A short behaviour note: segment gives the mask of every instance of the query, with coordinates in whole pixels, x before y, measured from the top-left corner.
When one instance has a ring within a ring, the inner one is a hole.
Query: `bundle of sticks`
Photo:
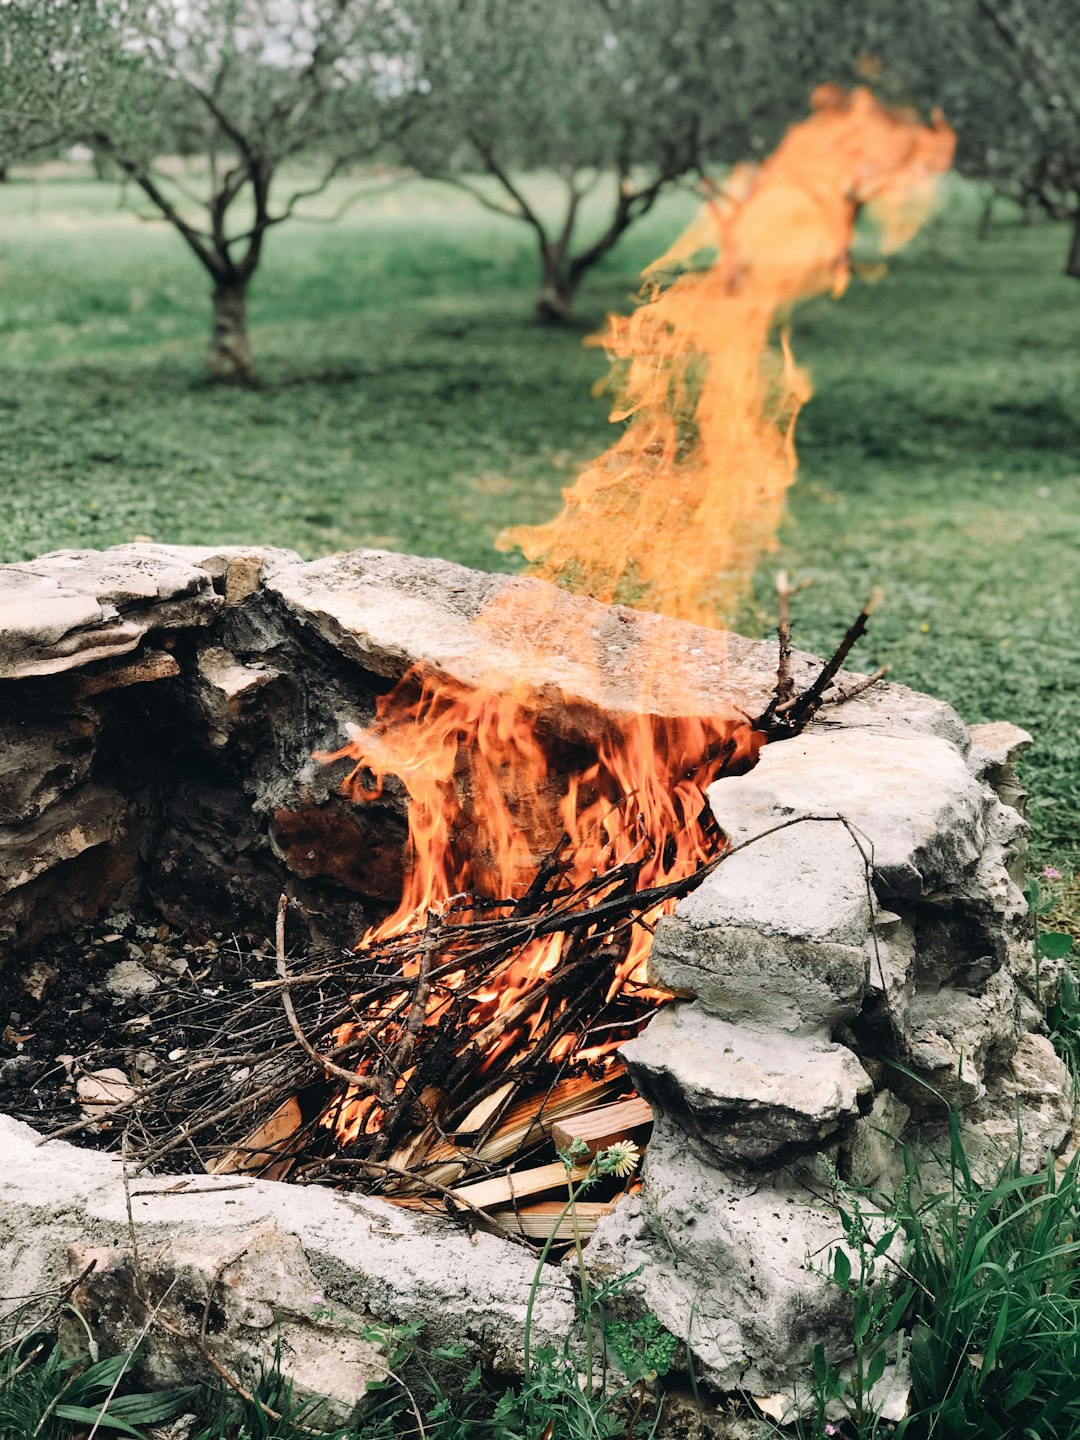
[[[176,995],[202,1033],[200,1044],[110,1112],[114,1130],[123,1127],[129,1155],[140,1170],[235,1172],[306,1183],[355,1184],[410,1208],[434,1204],[529,1239],[544,1239],[557,1217],[568,1174],[557,1153],[580,1141],[583,1159],[621,1138],[645,1143],[653,1119],[615,1052],[620,1041],[638,1032],[667,996],[630,980],[612,995],[612,976],[626,955],[633,930],[695,887],[723,856],[718,832],[715,861],[669,884],[639,890],[637,877],[649,854],[642,844],[632,858],[572,888],[565,884],[562,845],[550,856],[525,894],[513,903],[464,898],[420,929],[377,942],[359,952],[286,953],[286,897],[278,904],[276,975],[253,982],[250,999],[204,997],[193,1013],[190,996]],[[500,992],[526,952],[549,938],[559,949],[551,969],[478,1029],[473,1019],[479,997]],[[579,1233],[587,1234],[631,1179],[578,1206]]]

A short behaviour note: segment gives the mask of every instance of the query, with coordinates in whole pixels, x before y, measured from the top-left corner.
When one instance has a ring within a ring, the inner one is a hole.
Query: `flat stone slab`
[[[843,945],[862,945],[870,931],[872,892],[868,892],[866,864],[854,838],[839,824],[813,823],[794,824],[769,834],[733,854],[678,906],[678,917],[697,931],[716,926],[753,927],[759,934]],[[772,823],[780,823],[783,817],[779,809]],[[780,747],[796,742],[782,741]]]
[[[53,674],[133,651],[154,624],[188,625],[198,623],[219,604],[209,573],[183,555],[163,547],[124,547],[119,551],[60,551],[27,563],[0,566],[0,680]]]
[[[241,605],[260,588],[344,654],[375,674],[395,680],[414,665],[466,685],[482,684],[531,692],[572,706],[576,697],[613,714],[756,715],[766,706],[774,684],[777,646],[573,595],[538,579],[487,574],[439,560],[365,549],[304,563],[294,552],[270,547],[167,546],[143,541],[100,551],[58,551],[29,562],[0,566],[0,679],[54,674],[135,650],[148,631],[200,624],[222,605]],[[829,727],[841,713],[846,724],[948,735],[961,743],[965,728],[947,705],[897,685],[883,685],[818,722]],[[793,674],[805,685],[821,662],[794,651]],[[841,675],[841,685],[859,677]]]
[[[709,800],[718,823],[734,844],[760,834],[784,819],[799,816],[843,816],[872,859],[878,895],[887,906],[890,897],[913,898],[960,883],[976,869],[987,841],[988,813],[995,798],[971,773],[960,750],[947,740],[923,733],[889,734],[855,728],[807,734],[765,747],[754,769],[744,776],[722,778],[709,788]],[[797,828],[822,831],[832,827],[818,822]]]
[[[417,663],[433,674],[469,686],[487,686],[509,693],[525,692],[570,705],[579,699],[611,713],[715,716],[732,707],[752,715],[764,708],[775,677],[775,648],[725,632],[701,629],[652,614],[569,594],[542,580],[481,573],[444,561],[362,550],[301,565],[285,565],[268,573],[265,586],[304,624],[314,626],[330,643],[375,673],[396,679]]]
[[[536,1264],[532,1253],[486,1233],[471,1234],[438,1215],[420,1215],[377,1199],[261,1180],[199,1175],[178,1184],[176,1177],[140,1178],[131,1187],[132,1215],[142,1251],[198,1239],[208,1255],[241,1250],[254,1230],[294,1237],[326,1303],[373,1317],[383,1324],[421,1320],[431,1346],[466,1343],[509,1374],[519,1366],[524,1315]],[[68,1277],[72,1244],[125,1247],[130,1243],[120,1158],[53,1140],[39,1147],[39,1135],[28,1125],[0,1115],[0,1261],[4,1292],[15,1297],[63,1287]],[[535,1343],[559,1344],[574,1324],[574,1310],[569,1286],[543,1286],[538,1297]]]
[[[728,1164],[764,1164],[801,1149],[817,1148],[869,1105],[873,1085],[855,1054],[846,1048],[818,1038],[766,1034],[726,1023],[698,1006],[675,1003],[660,1011],[639,1036],[625,1043],[620,1050],[644,1096],[661,1112],[677,1118],[709,1158]]]
[[[735,1025],[779,1034],[810,1034],[829,1031],[858,1014],[870,984],[870,953],[862,947],[800,940],[757,931],[749,926],[700,926],[677,915],[660,919],[647,963],[650,983],[696,998],[707,1012]]]
[[[269,565],[264,584],[300,621],[317,629],[330,643],[376,673],[396,679],[413,664],[460,683],[529,692],[571,706],[576,698],[613,714],[719,716],[728,707],[747,716],[759,715],[771,697],[776,675],[777,646],[568,593],[540,579],[485,574],[449,562],[369,549],[300,564]],[[944,735],[957,744],[966,744],[966,728],[948,705],[899,685],[882,685],[845,707],[825,713],[876,729]],[[798,683],[807,684],[821,666],[813,656],[795,650],[792,669]],[[859,678],[855,674],[841,674],[841,686]]]

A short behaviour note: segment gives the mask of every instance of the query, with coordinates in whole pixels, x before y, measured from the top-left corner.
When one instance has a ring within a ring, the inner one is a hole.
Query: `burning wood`
[[[465,678],[416,663],[378,703],[374,721],[323,761],[350,763],[341,789],[359,806],[393,791],[408,798],[408,837],[401,904],[345,955],[287,956],[284,897],[277,917],[277,977],[207,1037],[214,1063],[148,1084],[136,1104],[143,1164],[157,1164],[191,1146],[218,1171],[237,1169],[330,1183],[352,1173],[399,1201],[433,1194],[452,1206],[504,1208],[526,1176],[550,1178],[555,1145],[575,1138],[595,1147],[646,1125],[617,1052],[671,996],[649,985],[646,967],[654,924],[723,860],[724,845],[705,799],[710,783],[751,767],[766,740],[797,734],[824,705],[856,694],[883,672],[835,695],[835,677],[874,609],[872,596],[830,660],[800,693],[793,678],[787,581],[783,581],[776,693],[756,720],[684,680],[700,650],[659,633],[630,657],[631,634],[618,628],[597,655],[592,620],[580,614],[576,633],[554,588],[501,586],[468,622],[473,669]],[[612,450],[579,478],[556,522],[510,535],[542,572],[603,599],[630,598],[665,613],[714,625],[774,528],[795,468],[794,421],[810,390],[785,341],[770,351],[772,328],[798,299],[846,284],[855,222],[863,205],[876,209],[888,248],[912,234],[952,153],[952,132],[885,109],[868,93],[821,90],[815,111],[760,168],[740,167],[671,250],[647,272],[647,289],[634,316],[613,321],[606,339],[625,381],[616,418],[630,421]],[[570,656],[585,671],[595,655],[597,706],[585,706],[560,684]],[[141,1104],[151,1095],[183,1123],[173,1134]],[[520,647],[488,647],[490,635],[522,637]],[[635,684],[615,684],[621,661],[629,661]]]
[[[278,907],[275,978],[256,982],[247,1004],[207,1006],[205,1052],[146,1082],[126,1105],[130,1147],[143,1167],[161,1170],[197,1154],[211,1173],[237,1172],[307,1183],[360,1183],[409,1208],[435,1203],[525,1238],[545,1236],[558,1214],[542,1196],[566,1183],[566,1170],[554,1157],[580,1140],[591,1154],[620,1140],[646,1141],[652,1118],[649,1106],[635,1095],[617,1051],[671,996],[648,985],[644,969],[654,921],[699,884],[729,853],[704,801],[704,785],[731,766],[744,766],[765,734],[796,733],[829,697],[835,675],[874,607],[869,602],[817,677],[795,694],[783,622],[775,698],[745,735],[711,740],[704,760],[687,761],[677,750],[663,755],[671,788],[681,791],[682,830],[651,830],[635,796],[597,798],[597,780],[586,794],[602,838],[563,835],[514,899],[490,899],[474,893],[450,895],[420,918],[399,913],[366,937],[356,951],[287,956],[285,896]],[[585,1234],[615,1197],[604,1193],[582,1216]],[[875,675],[836,698],[842,701],[879,677]]]

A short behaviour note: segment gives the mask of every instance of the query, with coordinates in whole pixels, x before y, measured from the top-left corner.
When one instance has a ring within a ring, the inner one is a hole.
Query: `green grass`
[[[502,525],[546,518],[575,469],[608,441],[604,404],[589,393],[605,362],[578,342],[609,308],[626,306],[638,269],[665,246],[694,207],[688,195],[673,196],[624,240],[584,293],[576,332],[540,331],[529,322],[534,263],[529,233],[452,192],[410,183],[362,205],[337,226],[293,225],[273,234],[251,304],[252,329],[262,388],[234,394],[203,383],[208,285],[174,233],[118,208],[118,187],[57,177],[0,186],[0,560],[15,560],[61,546],[104,546],[145,534],[163,542],[242,541],[292,546],[308,556],[365,544],[439,555],[491,570],[515,565],[491,547]],[[895,678],[944,696],[971,722],[1006,717],[1032,730],[1037,745],[1027,764],[1038,857],[1072,865],[1080,835],[1080,647],[1075,616],[1080,535],[1080,376],[1075,361],[1080,285],[1060,277],[1064,237],[1055,226],[1003,226],[979,245],[971,199],[960,194],[875,285],[856,280],[842,301],[813,301],[796,316],[794,344],[818,391],[800,421],[801,472],[779,551],[760,572],[752,624],[770,623],[769,576],[778,563],[817,583],[796,602],[796,641],[810,649],[828,647],[874,583],[887,591],[860,663],[891,662]]]

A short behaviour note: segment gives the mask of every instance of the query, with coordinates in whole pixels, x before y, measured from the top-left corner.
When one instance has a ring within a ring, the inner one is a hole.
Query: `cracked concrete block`
[[[661,1113],[676,1117],[701,1154],[720,1162],[759,1165],[820,1146],[848,1124],[870,1103],[871,1082],[853,1052],[819,1038],[771,1035],[728,1024],[706,1013],[699,1004],[675,1004],[660,1011],[638,1037],[625,1043],[620,1050],[642,1095]]]

